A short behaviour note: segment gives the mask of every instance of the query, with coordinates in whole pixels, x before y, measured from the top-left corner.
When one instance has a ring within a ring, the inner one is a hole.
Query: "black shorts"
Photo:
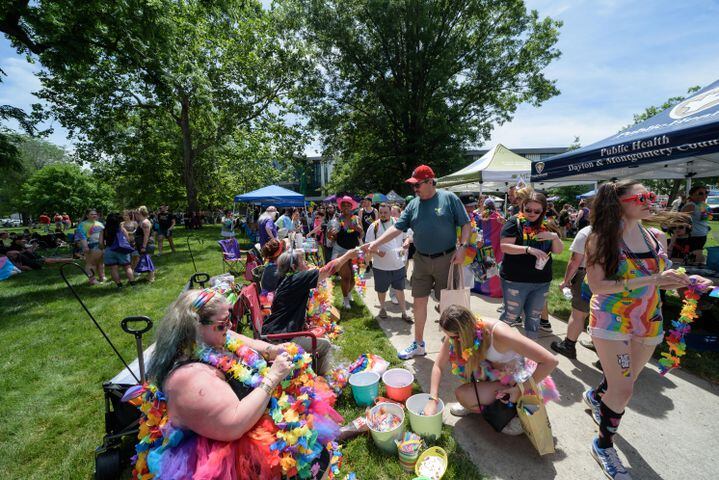
[[[707,236],[689,236],[689,243],[690,251],[702,250],[705,245],[707,240]]]

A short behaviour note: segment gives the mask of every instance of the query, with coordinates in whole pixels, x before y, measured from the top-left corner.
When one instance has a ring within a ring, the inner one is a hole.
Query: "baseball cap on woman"
[[[425,165],[420,165],[412,172],[412,176],[406,180],[406,183],[414,184],[430,179],[436,178],[435,174],[429,166]]]

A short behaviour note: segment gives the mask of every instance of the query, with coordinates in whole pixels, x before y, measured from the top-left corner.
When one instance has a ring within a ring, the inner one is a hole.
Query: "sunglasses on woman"
[[[543,211],[541,210],[537,210],[525,208],[524,211],[525,213],[530,214],[534,214],[538,215],[542,214]]]
[[[229,329],[231,326],[230,314],[228,313],[227,317],[223,320],[214,322],[209,320],[203,319],[200,320],[200,323],[204,325],[213,325],[213,329],[218,332],[222,333]]]
[[[639,205],[643,205],[654,202],[656,199],[656,194],[653,192],[645,192],[647,193],[642,193],[634,195],[621,199],[622,202],[627,203],[632,202]]]

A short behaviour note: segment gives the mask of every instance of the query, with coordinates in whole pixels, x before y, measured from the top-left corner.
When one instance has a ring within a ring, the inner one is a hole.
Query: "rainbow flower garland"
[[[366,295],[366,282],[365,278],[366,268],[364,255],[361,249],[357,258],[352,260],[352,268],[354,276],[355,291],[362,296]]]
[[[450,341],[450,350],[449,355],[452,368],[451,370],[453,374],[466,379],[466,374],[465,367],[468,360],[475,352],[479,350],[483,336],[484,322],[478,320],[475,325],[475,337],[472,345],[462,350],[461,355],[457,355],[455,345],[456,341]]]
[[[326,401],[334,402],[336,398],[322,378],[315,375],[311,367],[311,356],[295,344],[288,344],[286,348],[292,359],[293,367],[290,373],[274,392],[269,404],[269,414],[278,429],[276,442],[271,446],[271,450],[280,452],[280,463],[284,475],[289,477],[297,475],[301,478],[310,478],[313,474],[313,462],[318,459],[324,447],[327,447],[338,473],[341,454],[338,446],[334,441],[338,433],[337,423],[343,420]],[[222,352],[206,345],[197,348],[196,357],[201,361],[217,368],[243,384],[255,388],[260,384],[269,370],[267,363],[256,351],[243,344],[239,338],[227,333],[225,348],[229,353]]]
[[[333,298],[333,282],[328,278],[319,284],[316,288],[311,290],[308,302],[306,320],[309,329],[321,328],[324,334],[328,339],[333,340],[337,338],[343,331],[342,327],[335,322],[331,313]]]
[[[703,221],[710,221],[714,218],[706,202],[701,202],[697,204],[695,208],[699,208],[700,216],[700,220]]]
[[[660,375],[664,376],[671,370],[680,366],[680,358],[686,354],[686,345],[684,337],[692,330],[690,325],[699,316],[696,312],[699,298],[705,289],[703,285],[697,284],[692,278],[692,283],[686,290],[680,313],[679,319],[671,321],[673,328],[670,330],[666,338],[668,351],[662,353],[659,362]],[[684,269],[679,267],[678,271],[684,274]]]
[[[546,218],[541,220],[540,227],[536,228],[530,225],[524,213],[520,212],[517,216],[517,218],[520,222],[522,230],[522,234],[523,240],[525,244],[530,245],[530,242],[537,242],[536,235],[541,232],[549,231],[547,224]]]

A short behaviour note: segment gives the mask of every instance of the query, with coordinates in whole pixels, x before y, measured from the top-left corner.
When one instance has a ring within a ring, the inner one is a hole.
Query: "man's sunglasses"
[[[426,184],[431,182],[432,180],[430,179],[429,179],[413,184],[412,187],[414,190],[419,189],[422,184]]]
[[[524,211],[525,213],[530,214],[534,214],[538,215],[542,214],[543,210],[537,210],[529,209],[525,208]]]
[[[643,193],[631,196],[621,199],[622,202],[627,203],[633,202],[633,203],[641,205],[654,202],[656,199],[656,194],[653,192],[646,192],[648,193]]]

